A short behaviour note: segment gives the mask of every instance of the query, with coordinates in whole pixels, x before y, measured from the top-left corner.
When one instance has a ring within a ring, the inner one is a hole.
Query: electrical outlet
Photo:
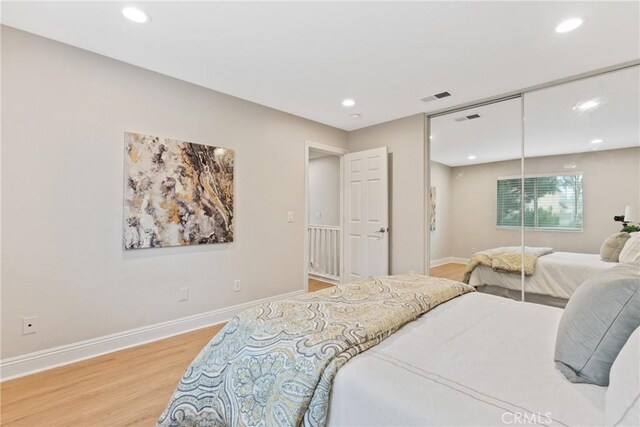
[[[234,285],[233,288],[234,292],[239,292],[241,289],[241,281],[239,279],[234,281]]]
[[[287,220],[290,224],[291,223],[294,221],[293,212],[291,211],[290,210],[287,214]]]
[[[23,322],[23,335],[33,334],[37,332],[37,317],[35,316],[31,316],[29,317],[24,317],[22,318]]]
[[[179,291],[179,300],[180,302],[184,302],[189,300],[189,288],[187,287],[181,287]]]

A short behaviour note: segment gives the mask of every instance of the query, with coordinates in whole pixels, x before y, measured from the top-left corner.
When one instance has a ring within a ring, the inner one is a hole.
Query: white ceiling
[[[524,95],[525,141],[525,157],[535,157],[634,147],[640,146],[640,66],[629,68],[559,85],[528,93]],[[492,162],[520,158],[522,134],[521,117],[521,100],[519,98],[432,118],[431,123],[431,159],[450,166],[457,166]],[[598,106],[585,112],[573,108],[588,100],[597,100]],[[478,113],[481,118],[456,123],[455,118]],[[590,141],[601,139],[602,143],[594,144]],[[467,159],[473,154],[476,159]]]
[[[121,8],[131,2],[20,2],[2,1],[2,23],[261,104],[347,130],[351,130],[425,111],[434,111],[584,72],[637,59],[640,55],[640,2],[190,2],[136,2],[152,17],[149,24],[135,24],[122,18]],[[583,17],[585,24],[573,33],[558,34],[553,31],[559,21],[574,16]],[[424,104],[419,99],[446,90],[454,95],[445,100]],[[355,98],[357,105],[351,108],[341,107],[341,100],[347,97]],[[362,114],[361,120],[350,120],[350,113]]]

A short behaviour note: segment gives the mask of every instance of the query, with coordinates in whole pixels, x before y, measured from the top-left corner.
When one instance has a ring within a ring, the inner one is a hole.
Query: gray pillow
[[[601,260],[608,262],[618,262],[620,253],[624,247],[627,240],[631,237],[629,233],[625,232],[620,232],[612,235],[607,238],[603,243],[600,250]]]
[[[572,382],[584,382],[604,386],[608,386],[610,368],[621,349],[631,334],[640,324],[640,267],[635,264],[620,264],[595,275],[588,279],[577,289],[568,302],[561,319],[557,335],[554,359],[559,370]]]

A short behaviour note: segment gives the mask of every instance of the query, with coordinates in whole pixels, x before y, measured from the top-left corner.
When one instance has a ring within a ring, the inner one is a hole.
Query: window
[[[582,231],[583,221],[583,174],[532,176],[524,178],[524,199],[525,227],[536,229]],[[497,182],[497,217],[496,226],[501,227],[521,227],[522,182],[521,178],[499,178]]]

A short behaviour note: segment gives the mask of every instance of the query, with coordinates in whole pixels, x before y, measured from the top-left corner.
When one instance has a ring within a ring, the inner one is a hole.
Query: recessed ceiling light
[[[595,139],[590,141],[592,145],[593,144],[599,144],[603,142],[603,140],[601,139]]]
[[[361,118],[362,117],[361,114],[355,113],[348,116],[353,120],[357,120]]]
[[[576,29],[582,25],[583,21],[581,18],[572,18],[561,22],[556,28],[555,31],[558,33],[565,33],[570,32]]]
[[[476,156],[474,155],[469,155],[467,158],[470,160],[475,160],[476,158]]]
[[[577,109],[581,111],[586,111],[593,108],[597,107],[600,103],[595,99],[593,99],[578,104],[572,109],[576,110]]]
[[[138,23],[144,23],[148,22],[149,18],[147,14],[146,14],[141,10],[137,8],[133,7],[126,7],[122,9],[122,13],[125,17],[131,21]]]
[[[355,101],[353,99],[347,98],[342,101],[342,105],[346,107],[351,107],[355,105]]]

